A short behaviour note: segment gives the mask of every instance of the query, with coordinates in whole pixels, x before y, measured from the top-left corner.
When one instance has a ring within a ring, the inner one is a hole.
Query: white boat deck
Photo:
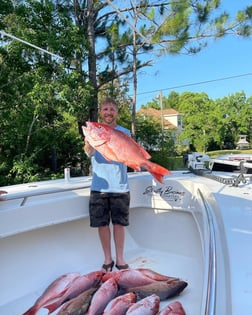
[[[132,268],[144,267],[172,276],[176,276],[188,282],[188,286],[178,297],[162,302],[162,306],[174,300],[178,300],[183,304],[187,315],[234,315],[249,314],[252,306],[252,254],[250,249],[252,242],[252,181],[232,188],[219,182],[185,172],[173,172],[172,176],[167,176],[164,185],[157,184],[147,173],[130,174],[131,198],[130,225],[126,230],[125,257]],[[100,268],[103,258],[96,230],[89,227],[88,204],[90,177],[72,179],[19,185],[0,188],[8,191],[7,201],[0,203],[0,277],[4,289],[0,293],[0,315],[20,315],[29,308],[48,285],[58,276],[67,272],[78,271],[83,274]],[[38,314],[48,314],[47,310],[43,309]]]

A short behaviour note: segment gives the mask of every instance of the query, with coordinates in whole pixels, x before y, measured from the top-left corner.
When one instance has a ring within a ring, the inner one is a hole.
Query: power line
[[[136,94],[139,95],[148,94],[153,93],[160,92],[160,90],[164,91],[167,90],[171,90],[186,87],[198,85],[210,83],[214,82],[221,81],[243,77],[252,75],[252,73],[245,73],[247,74],[243,74],[226,77],[220,78],[204,81],[203,81],[192,83],[185,84],[161,89],[149,91],[138,93]]]
[[[44,49],[39,47],[24,40],[7,33],[4,31],[0,30],[0,34],[3,34],[1,35],[6,36],[23,43],[32,47],[38,50],[53,56],[61,60],[63,60],[63,58],[58,55],[55,54],[50,52],[50,51]]]

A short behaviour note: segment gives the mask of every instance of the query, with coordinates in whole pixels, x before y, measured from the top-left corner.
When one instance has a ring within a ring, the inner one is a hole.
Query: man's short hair
[[[102,99],[100,103],[100,107],[98,108],[100,108],[104,105],[109,104],[113,104],[118,110],[118,106],[116,102],[113,98],[109,97],[105,97],[107,98]]]

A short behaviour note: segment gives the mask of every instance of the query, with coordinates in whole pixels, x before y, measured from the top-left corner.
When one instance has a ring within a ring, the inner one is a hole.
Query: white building
[[[179,144],[179,136],[182,132],[183,131],[182,118],[182,114],[177,111],[173,109],[168,109],[160,110],[152,108],[147,108],[149,109],[140,109],[137,113],[138,115],[149,116],[153,117],[153,120],[159,121],[164,129],[165,130],[169,129],[174,140],[174,144]],[[187,146],[189,145],[189,141],[185,140],[180,144]]]
[[[239,139],[237,143],[237,147],[235,148],[240,149],[248,149],[250,148],[250,144],[247,140],[247,135],[241,135],[240,134]]]

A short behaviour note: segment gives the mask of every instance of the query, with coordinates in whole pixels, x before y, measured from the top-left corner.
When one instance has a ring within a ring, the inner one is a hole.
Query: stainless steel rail
[[[48,187],[46,188],[42,186],[44,185],[36,185],[35,183],[27,184],[27,188],[25,191],[15,192],[9,192],[3,196],[5,201],[13,200],[22,199],[20,206],[24,206],[28,198],[50,194],[62,193],[70,191],[80,190],[81,189],[90,188],[91,183],[90,179],[84,179],[86,180],[75,182],[70,180],[65,183],[62,179],[62,182],[56,187]]]
[[[208,276],[207,291],[205,304],[204,309],[204,314],[207,315],[215,315],[216,297],[216,265],[217,267],[216,258],[216,239],[212,212],[213,212],[208,202],[207,201],[204,197],[200,189],[198,189],[198,193],[204,206],[205,212],[206,212],[207,220],[209,228],[209,238],[210,242],[209,243],[208,254],[209,258],[208,267]]]

